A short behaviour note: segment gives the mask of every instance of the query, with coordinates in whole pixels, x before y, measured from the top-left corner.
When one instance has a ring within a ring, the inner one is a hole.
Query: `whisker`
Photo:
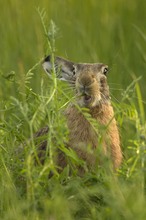
[[[111,90],[123,91],[123,89],[122,89],[118,88],[120,89],[116,88],[111,88],[110,86],[110,90]]]
[[[108,82],[108,84],[112,84],[119,85],[121,86],[122,85],[118,83],[114,83]]]
[[[101,91],[100,94],[103,98],[107,98],[106,97]]]
[[[102,98],[100,103],[104,103],[105,101],[109,100],[110,97],[105,96],[101,91],[100,94]]]
[[[112,93],[110,94],[114,100],[120,104],[120,102]]]
[[[73,80],[65,80],[69,83],[75,85],[75,81]]]
[[[71,88],[64,88],[61,90],[68,92],[68,91],[73,92],[71,91],[75,92],[77,90],[73,87],[69,87]]]
[[[66,90],[70,90],[74,89],[70,87],[66,87],[61,89],[65,91],[65,90],[68,91]]]
[[[121,84],[115,83],[108,83],[108,85],[121,86]]]

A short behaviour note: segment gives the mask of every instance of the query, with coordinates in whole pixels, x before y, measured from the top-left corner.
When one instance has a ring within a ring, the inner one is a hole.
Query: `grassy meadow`
[[[112,219],[141,220],[146,219],[146,123],[145,118],[146,90],[145,86],[146,78],[146,2],[141,0],[137,1],[114,0],[110,1],[106,0],[33,0],[29,1],[15,0],[0,1],[0,123],[0,219],[7,220],[66,220],[79,219],[108,220]],[[44,72],[40,63],[46,54],[54,54],[76,62],[102,62],[108,64],[110,69],[108,80],[113,104],[121,135],[121,142],[124,158],[122,166],[116,174],[111,171],[107,163],[102,167],[98,166],[93,170],[87,169],[83,177],[78,177],[76,166],[81,162],[74,153],[65,149],[64,143],[68,141],[68,132],[65,119],[62,113],[72,96],[72,92],[65,83],[59,81],[54,78],[50,79]],[[35,140],[32,135],[45,125],[49,126],[49,135],[45,137],[48,141],[47,152],[50,156],[46,155],[44,165],[40,164],[36,154]],[[58,147],[62,148],[68,158],[69,164],[60,175],[57,171],[54,156]],[[47,178],[53,170],[54,174],[52,178]],[[39,164],[34,163],[34,156]],[[72,170],[71,176],[69,172],[70,166]]]

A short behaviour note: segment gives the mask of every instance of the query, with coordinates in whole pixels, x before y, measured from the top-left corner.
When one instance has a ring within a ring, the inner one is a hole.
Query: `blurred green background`
[[[46,13],[45,21],[48,26],[52,18],[58,28],[58,32],[56,42],[56,54],[77,62],[103,62],[109,65],[111,70],[109,76],[109,83],[111,83],[111,90],[114,95],[120,102],[121,93],[120,89],[124,89],[131,83],[132,79],[131,75],[135,74],[137,77],[142,76],[140,83],[143,94],[143,99],[145,99],[146,61],[146,15],[145,11],[146,7],[146,2],[143,0],[117,0],[110,1],[106,0],[41,0],[43,1],[35,0],[27,1],[17,0],[8,0],[4,1],[0,1],[0,68],[1,73],[0,88],[0,96],[4,98],[10,95],[17,95],[17,91],[15,83],[6,83],[5,78],[8,78],[9,74],[14,71],[18,80],[21,81],[23,88],[23,79],[26,72],[45,55],[47,47],[46,40],[40,18],[36,8],[45,9]],[[36,71],[32,81],[33,87],[36,92],[39,92],[40,77],[44,74],[41,65]]]

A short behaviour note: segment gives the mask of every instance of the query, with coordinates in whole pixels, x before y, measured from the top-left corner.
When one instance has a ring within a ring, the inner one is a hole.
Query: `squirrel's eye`
[[[103,73],[105,76],[108,72],[108,68],[106,66],[103,71]]]

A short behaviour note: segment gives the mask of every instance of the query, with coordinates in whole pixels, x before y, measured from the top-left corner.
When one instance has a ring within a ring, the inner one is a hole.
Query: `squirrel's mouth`
[[[101,97],[96,97],[92,95],[86,94],[81,94],[83,95],[79,96],[78,103],[81,107],[88,107],[86,108],[94,107],[98,105],[99,105],[99,103],[101,99]]]
[[[86,94],[83,94],[81,95],[79,103],[80,103],[82,107],[84,107],[82,106],[88,107],[92,104],[93,98],[92,96],[85,93]]]
[[[97,97],[92,94],[86,93],[81,93],[83,94],[78,94],[78,103],[80,107],[88,107],[86,108],[94,107],[99,104],[99,102],[101,98],[99,97]]]
[[[92,99],[91,95],[89,95],[85,94],[83,97],[85,105],[86,104],[87,104],[91,103]]]

